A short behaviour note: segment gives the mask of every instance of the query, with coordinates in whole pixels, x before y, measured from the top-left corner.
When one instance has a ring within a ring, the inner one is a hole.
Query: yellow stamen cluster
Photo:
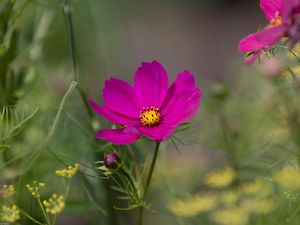
[[[20,212],[17,207],[16,205],[11,206],[13,207],[3,206],[2,209],[0,216],[0,217],[3,222],[13,223],[20,219]]]
[[[56,170],[55,174],[62,177],[71,178],[78,172],[79,168],[79,164],[78,163],[72,166],[69,166],[66,168],[60,170]]]
[[[140,112],[140,116],[139,116],[141,123],[145,126],[149,127],[153,127],[158,126],[161,120],[160,111],[159,113],[159,108],[157,108],[153,106],[149,107],[151,108],[147,107],[143,107],[143,108]]]
[[[273,20],[271,20],[270,24],[273,26],[277,26],[282,24],[282,18],[279,12],[276,12],[275,17]]]
[[[8,198],[15,194],[15,189],[14,185],[0,185],[0,196],[4,198]]]
[[[34,197],[35,197],[39,198],[41,193],[45,186],[45,183],[41,182],[33,181],[32,185],[28,184],[26,186],[29,191],[32,195]]]
[[[237,175],[235,171],[231,168],[227,167],[228,168],[225,168],[213,171],[205,176],[204,181],[205,184],[211,187],[216,188],[222,188],[227,186],[231,184],[236,177]]]
[[[43,204],[45,207],[46,212],[54,215],[59,214],[65,207],[65,201],[64,196],[55,194],[53,194],[48,200],[44,200],[43,203]]]

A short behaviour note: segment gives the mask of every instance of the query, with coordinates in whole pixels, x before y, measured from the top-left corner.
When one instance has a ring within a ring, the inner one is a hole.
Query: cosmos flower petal
[[[133,118],[128,116],[122,115],[112,111],[107,107],[105,106],[99,105],[92,100],[89,100],[89,102],[94,111],[98,114],[102,116],[113,123],[119,124],[127,126],[134,126],[139,124],[140,122],[138,118]]]
[[[101,130],[97,133],[96,137],[105,139],[109,142],[113,143],[114,144],[129,144],[134,142],[140,138],[141,134],[133,127],[127,127],[125,128],[117,129],[113,129]]]
[[[108,80],[106,80],[104,89],[103,90],[103,98],[108,108],[117,113],[131,117],[135,117],[139,115],[139,112],[140,108],[137,104],[135,91],[131,85],[124,81],[112,77]]]
[[[168,77],[166,72],[162,65],[158,61],[154,61],[151,63],[143,63],[138,69],[135,74],[135,82],[134,86],[137,96],[139,103],[142,107],[149,107],[153,106],[156,107],[160,107],[164,100],[168,87]]]
[[[271,27],[266,28],[261,31],[254,34],[251,34],[240,41],[239,46],[239,50],[244,53],[257,51],[258,50],[269,47],[273,45],[281,39],[284,35],[286,31],[285,27],[281,25],[277,26]]]
[[[170,137],[175,130],[176,128],[176,126],[166,126],[162,124],[158,125],[160,126],[154,127],[149,127],[143,126],[137,127],[138,131],[143,135],[158,142],[161,142],[165,140]]]
[[[270,22],[275,19],[276,19],[276,13],[282,11],[283,0],[261,0],[260,2],[260,6],[264,13],[266,17]]]
[[[200,104],[201,92],[195,85],[196,85],[195,77],[188,71],[185,71],[180,74],[168,90],[166,98],[161,109],[161,114],[163,119],[162,123],[169,126],[172,125],[177,125],[181,123],[185,122],[193,117],[197,111]]]

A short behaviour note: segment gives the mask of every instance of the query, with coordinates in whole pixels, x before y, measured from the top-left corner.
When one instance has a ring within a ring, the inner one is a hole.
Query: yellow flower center
[[[282,24],[282,17],[281,17],[279,12],[276,12],[275,17],[270,23],[271,26],[277,26]]]
[[[155,107],[151,106],[150,108],[148,107],[144,107],[140,112],[140,120],[143,125],[149,127],[153,127],[159,125],[159,124],[161,120],[160,113],[159,114],[159,109]]]

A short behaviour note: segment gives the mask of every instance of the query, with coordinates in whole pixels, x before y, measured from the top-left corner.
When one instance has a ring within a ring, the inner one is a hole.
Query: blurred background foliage
[[[193,121],[180,127],[169,141],[163,143],[148,201],[153,211],[146,211],[145,224],[210,224],[239,225],[288,224],[297,225],[299,220],[299,177],[297,165],[300,152],[299,121],[299,88],[285,71],[281,77],[269,76],[265,66],[246,67],[236,49],[239,39],[252,30],[257,29],[257,24],[264,24],[263,16],[259,11],[257,1],[227,0],[158,0],[150,1],[92,0],[88,1],[74,0],[0,0],[0,166],[0,184],[14,184],[16,193],[11,199],[18,207],[39,221],[45,221],[38,203],[25,186],[36,181],[46,183],[40,199],[49,199],[53,193],[63,194],[68,186],[67,182],[56,175],[55,171],[76,163],[81,167],[72,181],[64,210],[57,220],[57,224],[95,224],[122,225],[135,223],[136,211],[117,210],[113,207],[126,208],[129,203],[118,198],[119,192],[110,188],[117,184],[95,169],[97,161],[102,160],[104,152],[114,150],[119,152],[139,188],[145,179],[144,172],[149,166],[149,157],[154,147],[149,140],[142,139],[130,146],[115,146],[93,138],[98,128],[107,128],[112,125],[90,112],[84,102],[89,97],[101,102],[101,92],[105,79],[112,75],[131,82],[135,70],[141,61],[159,60],[166,68],[172,80],[182,70],[187,69],[194,73],[204,94],[201,109]],[[283,49],[278,49],[281,59],[288,63],[296,75],[300,74],[296,58]],[[75,68],[72,59],[70,27],[70,14],[73,25],[75,41]],[[18,224],[35,224],[22,214]],[[1,197],[1,207],[10,204],[7,199]]]

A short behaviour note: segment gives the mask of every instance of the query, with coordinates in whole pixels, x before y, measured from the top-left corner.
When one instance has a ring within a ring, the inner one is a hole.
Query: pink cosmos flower
[[[251,34],[240,41],[239,46],[239,50],[243,53],[250,53],[245,62],[249,64],[253,62],[260,57],[261,54],[268,50],[284,37],[288,37],[292,40],[291,45],[293,45],[299,41],[300,37],[300,0],[260,0],[260,6],[269,22],[269,25],[257,33]]]
[[[187,71],[182,72],[177,78],[172,85],[168,88],[168,77],[166,72],[162,65],[156,61],[150,63],[143,63],[137,70],[135,74],[134,85],[133,87],[127,82],[112,77],[105,82],[105,86],[103,90],[103,95],[104,105],[99,105],[90,99],[90,103],[95,112],[112,122],[123,126],[122,128],[116,129],[100,130],[95,137],[99,138],[103,138],[112,143],[117,144],[129,144],[139,139],[142,135],[159,142],[166,140],[174,131],[176,127],[192,118],[195,114],[200,104],[201,92],[196,86],[195,77]]]

